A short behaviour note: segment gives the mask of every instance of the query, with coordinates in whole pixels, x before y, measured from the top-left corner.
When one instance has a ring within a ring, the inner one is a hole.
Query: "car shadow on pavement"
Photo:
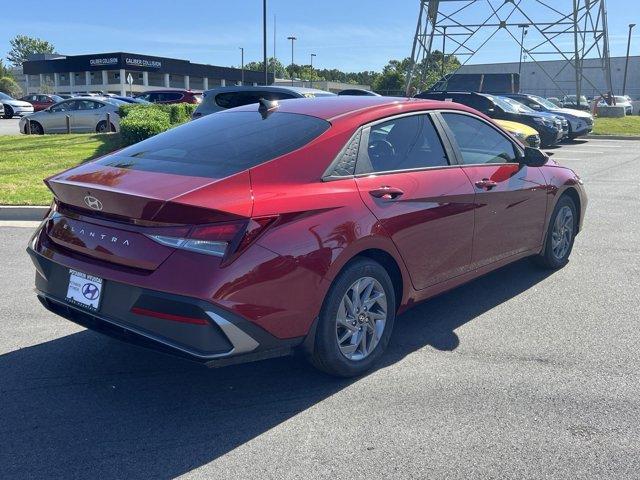
[[[358,381],[332,378],[317,372],[298,358],[284,358],[211,370],[196,364],[124,344],[89,331],[83,331],[51,341],[0,355],[0,478],[173,478],[204,465],[237,448]],[[438,350],[454,350],[459,342],[455,329],[542,281],[549,273],[538,269],[526,261],[521,261],[413,308],[398,319],[392,342],[380,368],[392,365],[418,349],[430,346]]]

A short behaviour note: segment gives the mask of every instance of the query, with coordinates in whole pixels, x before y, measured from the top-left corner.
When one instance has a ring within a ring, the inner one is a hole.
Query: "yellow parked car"
[[[540,148],[541,142],[538,132],[533,128],[523,124],[511,121],[498,119],[494,121],[505,130],[528,146],[536,148]]]

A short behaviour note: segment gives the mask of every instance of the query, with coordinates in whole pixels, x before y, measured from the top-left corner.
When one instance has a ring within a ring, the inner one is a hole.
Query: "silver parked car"
[[[250,104],[259,103],[261,98],[268,100],[281,100],[299,98],[311,98],[329,96],[335,96],[335,94],[327,91],[316,89],[300,87],[274,86],[230,86],[211,89],[204,92],[202,101],[192,115],[193,119],[208,115],[218,111]]]
[[[69,116],[70,130],[75,133],[84,133],[93,132],[102,133],[110,131],[107,122],[107,113],[110,113],[111,131],[119,131],[119,119],[118,110],[120,106],[127,103],[114,99],[99,97],[79,97],[60,102],[46,109],[22,118],[19,123],[21,133],[27,133],[26,129],[27,121],[30,122],[30,129],[32,134],[66,133],[67,129],[66,117]]]
[[[3,118],[8,119],[12,118],[16,115],[26,115],[30,114],[34,112],[34,108],[32,104],[22,100],[18,100],[6,94],[7,93],[0,92],[0,103],[2,103],[4,108],[2,114]]]

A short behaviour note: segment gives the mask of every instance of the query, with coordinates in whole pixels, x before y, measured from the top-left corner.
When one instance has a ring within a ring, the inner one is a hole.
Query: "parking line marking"
[[[29,228],[34,228],[38,226],[41,222],[39,221],[12,221],[6,220],[8,221],[0,221],[0,227],[8,227]]]
[[[603,151],[583,150],[571,149],[564,149],[562,150],[566,152],[577,153],[584,153],[599,154],[606,153]],[[547,153],[553,153],[556,151],[547,151]]]
[[[607,148],[612,149],[610,148],[616,149],[623,148],[626,146],[624,145],[609,145],[599,144],[587,143],[589,144],[580,145],[580,147],[588,147]],[[571,150],[572,146],[568,145],[562,147],[567,147]]]

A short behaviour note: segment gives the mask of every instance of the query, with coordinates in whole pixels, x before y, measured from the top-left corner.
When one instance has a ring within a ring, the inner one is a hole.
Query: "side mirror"
[[[532,104],[531,107],[536,110],[540,110],[541,108],[541,106],[537,104]]]
[[[496,112],[496,109],[492,107],[491,107],[486,110],[487,114],[492,114]]]
[[[520,162],[521,164],[533,167],[540,167],[546,164],[549,158],[549,156],[539,149],[531,147],[525,147],[525,153],[523,157]]]

